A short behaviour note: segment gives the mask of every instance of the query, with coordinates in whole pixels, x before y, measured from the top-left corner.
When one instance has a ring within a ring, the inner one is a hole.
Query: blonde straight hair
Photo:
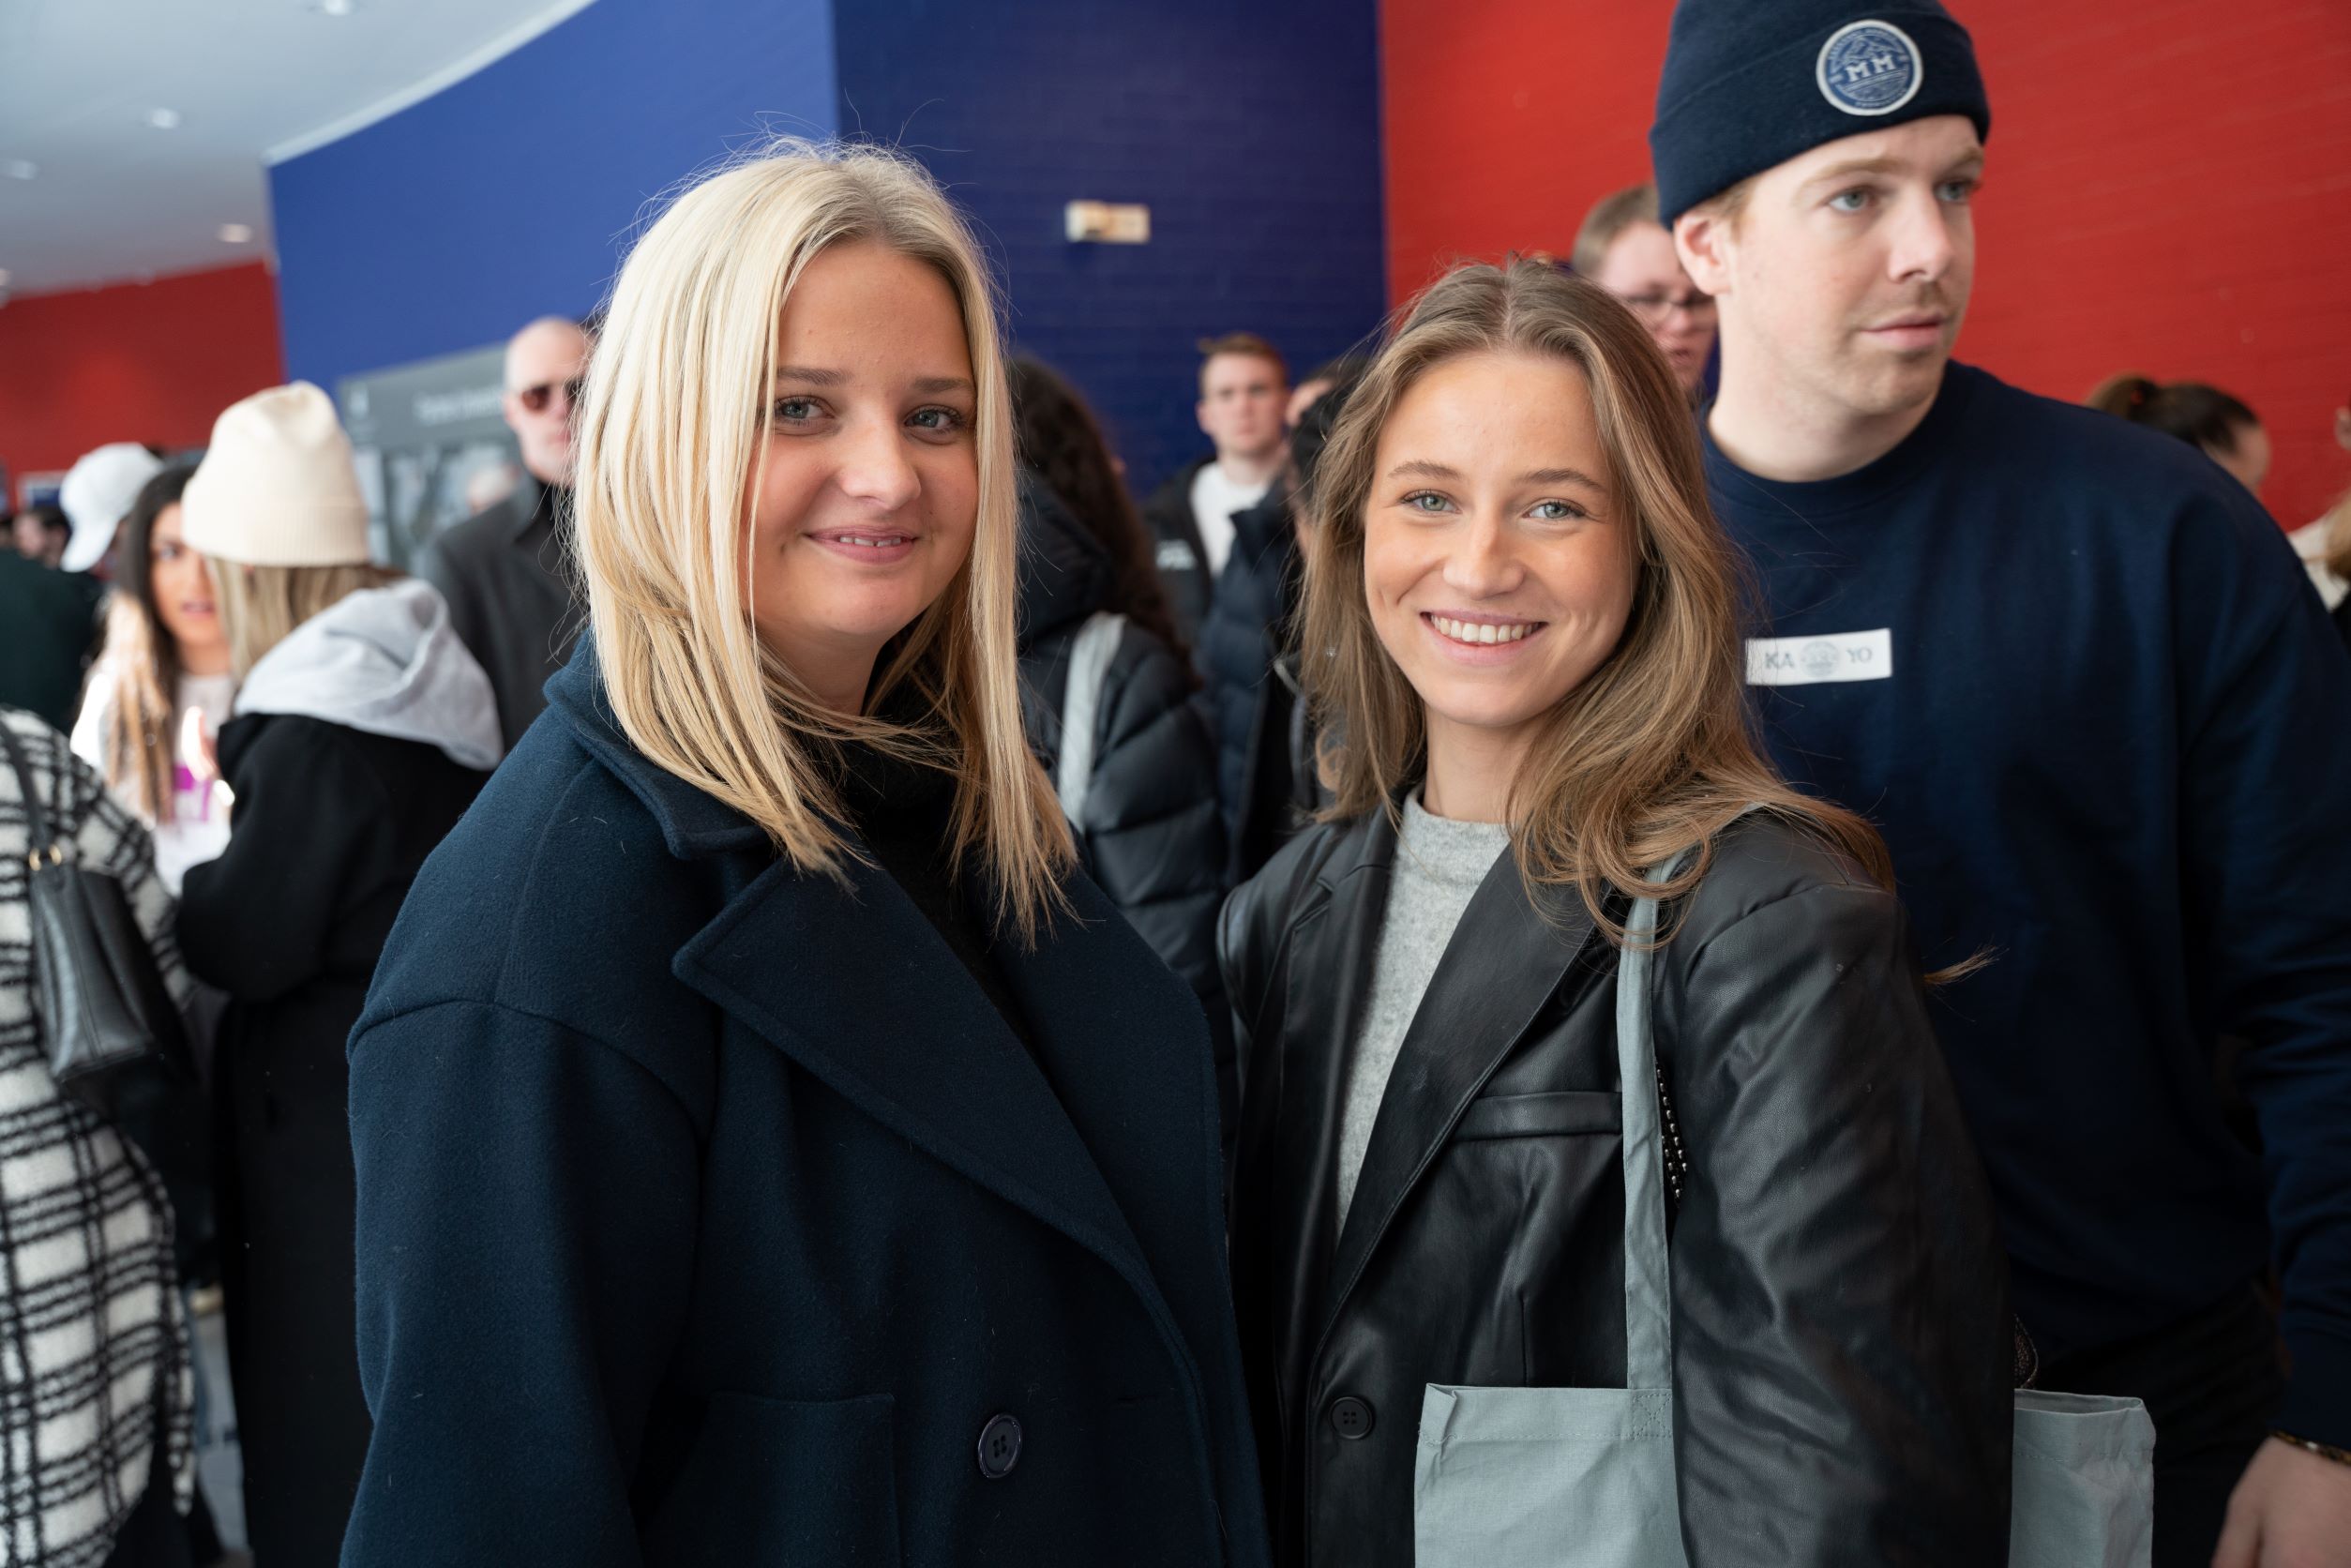
[[[1032,940],[1038,917],[1062,904],[1062,875],[1075,859],[1066,826],[1022,730],[1015,636],[1017,509],[1011,421],[993,294],[974,239],[928,175],[908,158],[881,149],[785,141],[700,181],[674,201],[637,243],[617,279],[588,374],[579,423],[576,533],[594,641],[612,715],[634,746],[654,763],[754,821],[794,866],[840,878],[849,847],[827,755],[843,741],[865,742],[956,776],[951,857],[975,857],[993,891],[997,922]],[[906,723],[828,711],[794,671],[759,641],[750,614],[751,535],[746,517],[771,428],[777,337],[785,302],[810,260],[832,246],[875,243],[937,270],[959,304],[977,396],[978,516],[972,555],[946,591],[882,652],[867,709],[916,710]]]
[[[1890,889],[1892,870],[1881,838],[1858,816],[1797,792],[1778,776],[1753,738],[1746,709],[1741,617],[1746,589],[1736,555],[1709,507],[1695,428],[1680,385],[1645,327],[1605,290],[1532,261],[1462,265],[1436,281],[1405,310],[1341,415],[1317,471],[1310,508],[1318,525],[1307,566],[1302,626],[1304,682],[1319,725],[1323,778],[1335,793],[1331,818],[1397,809],[1398,794],[1425,768],[1425,708],[1375,634],[1364,588],[1364,519],[1382,429],[1406,391],[1432,368],[1464,354],[1503,351],[1550,355],[1575,365],[1588,383],[1621,523],[1633,531],[1638,575],[1628,624],[1615,651],[1545,718],[1509,796],[1513,848],[1530,895],[1541,885],[1574,886],[1602,929],[1620,943],[1624,930],[1603,908],[1610,889],[1635,893],[1648,869],[1695,847],[1692,866],[1656,891],[1676,897],[1706,873],[1712,837],[1752,804],[1809,828]]]
[[[214,587],[219,621],[229,641],[234,674],[241,682],[260,659],[301,625],[354,593],[382,587],[403,578],[397,570],[370,564],[294,566],[248,565],[208,556],[204,558]]]

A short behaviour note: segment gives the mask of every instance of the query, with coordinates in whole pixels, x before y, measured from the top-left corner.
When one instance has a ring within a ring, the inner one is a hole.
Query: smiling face
[[[1720,302],[1726,377],[1758,377],[1771,383],[1785,401],[1850,418],[1871,419],[1925,406],[1937,391],[1968,301],[1975,256],[1970,203],[1982,177],[1983,152],[1971,121],[1943,114],[1825,143],[1757,176],[1735,215],[1702,208],[1677,220],[1676,240],[1693,279]]]
[[[779,324],[771,432],[750,480],[750,607],[759,638],[830,707],[859,712],[880,649],[947,591],[973,547],[979,494],[975,389],[961,312],[950,286],[935,269],[877,244],[854,241],[835,246],[808,261],[790,294]]]
[[[1487,768],[1499,753],[1524,747],[1539,723],[1602,664],[1618,645],[1631,611],[1635,576],[1632,520],[1621,515],[1584,373],[1567,359],[1505,350],[1467,354],[1426,369],[1399,399],[1380,432],[1364,525],[1364,585],[1376,634],[1424,706],[1432,778],[1442,769],[1445,752],[1477,751]]]
[[[211,673],[228,668],[228,637],[219,620],[212,583],[203,557],[184,544],[181,529],[181,505],[174,502],[158,511],[149,535],[149,585],[157,615],[177,647],[180,666],[193,673]]]

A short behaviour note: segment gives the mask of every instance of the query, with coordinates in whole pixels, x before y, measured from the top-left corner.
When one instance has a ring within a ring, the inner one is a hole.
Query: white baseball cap
[[[58,501],[68,517],[72,531],[61,563],[65,571],[88,571],[103,558],[122,520],[128,515],[144,485],[166,466],[140,445],[128,443],[104,445],[81,458],[67,475],[58,493]]]

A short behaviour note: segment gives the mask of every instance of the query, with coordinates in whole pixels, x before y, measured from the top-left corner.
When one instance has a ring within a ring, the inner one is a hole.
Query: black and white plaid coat
[[[27,889],[28,819],[17,776],[0,758],[0,1564],[67,1568],[102,1563],[124,1519],[148,1490],[158,1455],[165,1456],[183,1508],[192,1488],[191,1382],[186,1321],[173,1273],[171,1212],[160,1183],[137,1152],[84,1106],[62,1094],[49,1073],[31,978]],[[70,755],[65,738],[23,711],[0,709],[0,719],[19,739],[53,823],[83,864],[110,869],[120,879],[176,998],[188,988],[173,935],[172,902],[155,873],[147,834],[108,796],[99,776]]]

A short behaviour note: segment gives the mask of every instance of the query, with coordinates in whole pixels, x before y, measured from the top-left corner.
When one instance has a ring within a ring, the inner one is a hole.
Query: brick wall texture
[[[1193,414],[1198,339],[1239,328],[1265,334],[1304,371],[1373,331],[1384,308],[1376,12],[1369,0],[1186,0],[1178,4],[1103,4],[1091,0],[998,0],[986,8],[905,0],[889,6],[839,6],[835,20],[841,129],[900,142],[938,173],[978,223],[1002,271],[1014,342],[1071,376],[1102,412],[1138,490],[1207,450]],[[1062,204],[1079,197],[1150,204],[1153,239],[1143,246],[1071,245],[1062,236]]]

